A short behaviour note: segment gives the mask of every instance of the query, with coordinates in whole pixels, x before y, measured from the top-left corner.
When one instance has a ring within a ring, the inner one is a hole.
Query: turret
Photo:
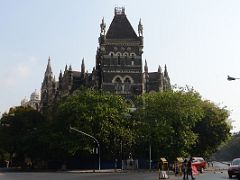
[[[49,55],[47,67],[45,73],[45,77],[52,77],[52,73],[51,62],[50,56]]]
[[[138,34],[140,36],[138,37],[143,36],[143,26],[141,22],[141,18],[139,21],[138,28]]]
[[[102,21],[100,25],[101,30],[100,35],[105,35],[106,31],[106,25],[104,21],[104,17],[103,16]]]
[[[100,31],[99,44],[100,44],[104,43],[105,39],[106,28],[106,24],[104,20],[104,16],[102,19],[102,21],[100,25]]]
[[[148,68],[146,59],[145,59],[144,72],[147,73],[148,73]]]
[[[45,113],[50,105],[51,105],[55,97],[55,91],[56,86],[55,77],[53,77],[53,75],[51,65],[51,60],[49,56],[48,61],[48,62],[44,77],[41,88],[41,98],[40,107],[42,112]]]
[[[159,77],[159,81],[158,79],[159,85],[158,84],[159,87],[159,91],[162,92],[164,88],[164,76],[163,75],[161,66],[159,65],[158,69]]]
[[[64,72],[64,75],[66,73],[68,68],[67,64],[66,64]]]
[[[167,69],[167,67],[165,64],[164,75],[164,88],[165,90],[170,89],[171,89],[171,85],[170,80]]]
[[[81,70],[81,74],[85,74],[85,67],[84,58],[82,59]]]
[[[61,81],[63,76],[62,75],[62,70],[60,70],[59,77],[59,81]]]
[[[138,34],[140,42],[141,48],[143,48],[143,26],[140,18],[138,26]],[[143,50],[141,49],[140,49],[141,51]]]
[[[148,67],[146,59],[145,60],[144,70],[143,77],[143,93],[147,92],[148,90],[148,84],[149,78],[148,71]]]
[[[167,69],[167,66],[165,64],[164,74],[164,78],[166,78],[170,83],[170,80]]]
[[[162,73],[162,69],[160,65],[159,65],[158,69],[158,73]]]

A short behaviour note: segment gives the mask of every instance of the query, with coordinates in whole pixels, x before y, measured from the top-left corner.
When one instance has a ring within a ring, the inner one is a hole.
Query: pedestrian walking
[[[183,180],[185,180],[187,176],[187,159],[185,159],[182,164]]]
[[[192,180],[196,179],[193,177],[192,168],[192,157],[190,157],[189,161],[187,163],[187,178],[188,180],[188,175],[192,177],[191,178]]]

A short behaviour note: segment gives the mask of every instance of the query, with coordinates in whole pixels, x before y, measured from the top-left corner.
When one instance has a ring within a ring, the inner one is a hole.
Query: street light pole
[[[101,168],[100,153],[100,144],[98,140],[93,136],[82,131],[70,126],[70,130],[72,130],[82,134],[91,138],[97,143],[98,147],[98,165],[100,171]]]
[[[149,170],[151,170],[152,162],[152,156],[151,143],[149,145]]]

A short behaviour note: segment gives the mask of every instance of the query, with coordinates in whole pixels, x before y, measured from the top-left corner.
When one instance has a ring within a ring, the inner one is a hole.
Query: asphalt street
[[[0,175],[0,180],[54,180],[158,180],[158,172],[140,171],[134,171],[132,172],[110,173],[90,173],[68,172],[55,172],[51,173],[47,172],[40,172],[36,173],[32,172],[1,172]],[[204,173],[197,176],[196,175],[196,180],[215,180],[228,179],[227,172],[225,171],[219,171],[215,172],[204,172]],[[169,180],[170,179],[174,180],[178,180],[182,179],[182,177],[170,176]]]

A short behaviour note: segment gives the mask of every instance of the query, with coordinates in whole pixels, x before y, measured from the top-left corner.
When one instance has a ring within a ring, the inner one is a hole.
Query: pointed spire
[[[106,39],[130,39],[139,40],[139,38],[132,26],[127,18],[127,17],[124,10],[122,12],[122,8],[115,8],[115,15],[110,25],[106,34]]]
[[[168,73],[166,64],[165,63],[164,76],[167,77],[168,77]]]
[[[148,68],[146,58],[145,61],[144,72],[148,73]]]
[[[60,70],[59,76],[59,80],[63,79],[62,78],[62,70]]]
[[[158,86],[160,93],[161,92],[162,92],[164,88],[164,75],[163,75],[161,66],[159,65],[158,69],[159,77],[159,81],[158,79],[159,83],[159,86],[158,84],[159,87]]]
[[[162,73],[162,69],[160,65],[159,64],[158,71],[160,73]]]
[[[65,70],[64,72],[66,72],[68,67],[66,63]]]
[[[81,73],[84,74],[85,72],[85,68],[84,57],[82,60],[81,69]]]
[[[141,22],[141,18],[139,21],[138,28],[138,34],[139,36],[143,36],[143,26]]]
[[[45,76],[52,76],[51,60],[50,57],[49,55],[47,67],[46,69]]]
[[[168,74],[167,67],[165,64],[164,77],[165,80],[164,83],[165,88],[164,89],[166,90],[171,89],[171,85],[169,75]]]
[[[71,65],[70,65],[68,70],[71,71],[72,71],[72,69]]]
[[[106,29],[106,25],[104,21],[104,16],[102,19],[101,25],[100,23],[101,33],[99,34],[104,35],[105,35]]]

